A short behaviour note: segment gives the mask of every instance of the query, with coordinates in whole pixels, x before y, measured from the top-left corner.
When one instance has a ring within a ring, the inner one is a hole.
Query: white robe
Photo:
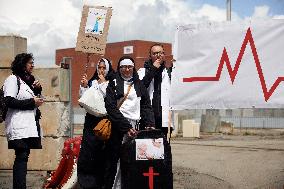
[[[24,110],[14,109],[8,108],[8,110],[5,121],[5,128],[7,139],[8,141],[18,139],[33,137],[39,137],[35,120],[36,108],[33,110]],[[35,96],[33,92],[30,88],[24,81],[20,79],[20,88],[18,92],[18,89],[17,78],[15,75],[11,75],[5,80],[4,87],[4,96],[6,97],[8,96],[13,97],[18,100],[23,100],[33,98]]]

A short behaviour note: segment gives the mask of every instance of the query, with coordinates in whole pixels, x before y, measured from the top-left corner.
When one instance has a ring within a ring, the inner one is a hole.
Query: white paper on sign
[[[164,159],[164,149],[163,138],[159,138],[157,139],[135,139],[136,145],[136,160],[143,160],[160,159]]]
[[[90,8],[88,14],[85,30],[85,33],[89,33],[102,35],[104,30],[105,21],[107,13],[107,11],[106,9]]]

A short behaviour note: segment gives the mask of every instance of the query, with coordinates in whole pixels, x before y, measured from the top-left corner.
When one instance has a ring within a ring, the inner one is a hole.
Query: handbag
[[[98,117],[102,117],[106,115],[107,113],[105,108],[105,104],[104,99],[102,92],[98,89],[94,87],[91,86],[90,88],[86,90],[82,96],[78,101],[80,105],[81,106],[90,114]]]
[[[95,134],[95,135],[98,139],[106,141],[107,140],[110,138],[111,130],[111,124],[110,120],[106,118],[107,119],[102,119],[96,126],[93,130]]]
[[[111,121],[109,119],[105,118],[106,119],[103,119],[95,126],[93,130],[96,137],[101,140],[105,141],[109,139],[111,134]],[[121,101],[120,100],[117,106],[118,108],[119,109],[123,103],[127,98],[129,94],[131,88],[133,84],[132,84],[128,86],[128,88],[127,92]]]

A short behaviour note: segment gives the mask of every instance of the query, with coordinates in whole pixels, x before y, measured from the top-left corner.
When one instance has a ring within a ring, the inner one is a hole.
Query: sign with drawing
[[[82,13],[82,17],[78,34],[77,39],[76,47],[75,49],[76,51],[80,51],[86,53],[94,53],[103,55],[105,53],[105,49],[106,45],[108,32],[110,23],[110,19],[112,15],[112,9],[110,8],[105,7],[101,6],[84,6],[83,9]]]

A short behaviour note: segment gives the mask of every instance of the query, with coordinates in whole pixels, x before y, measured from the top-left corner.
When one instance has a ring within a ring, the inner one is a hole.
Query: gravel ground
[[[283,136],[270,136],[266,137],[260,136],[212,136],[197,140],[177,139],[172,142],[173,163],[175,175],[175,180],[182,179],[183,175],[189,174],[189,176],[174,186],[177,188],[220,188],[257,189],[255,188],[283,189],[284,185],[284,140]],[[179,176],[180,172],[182,176]]]

